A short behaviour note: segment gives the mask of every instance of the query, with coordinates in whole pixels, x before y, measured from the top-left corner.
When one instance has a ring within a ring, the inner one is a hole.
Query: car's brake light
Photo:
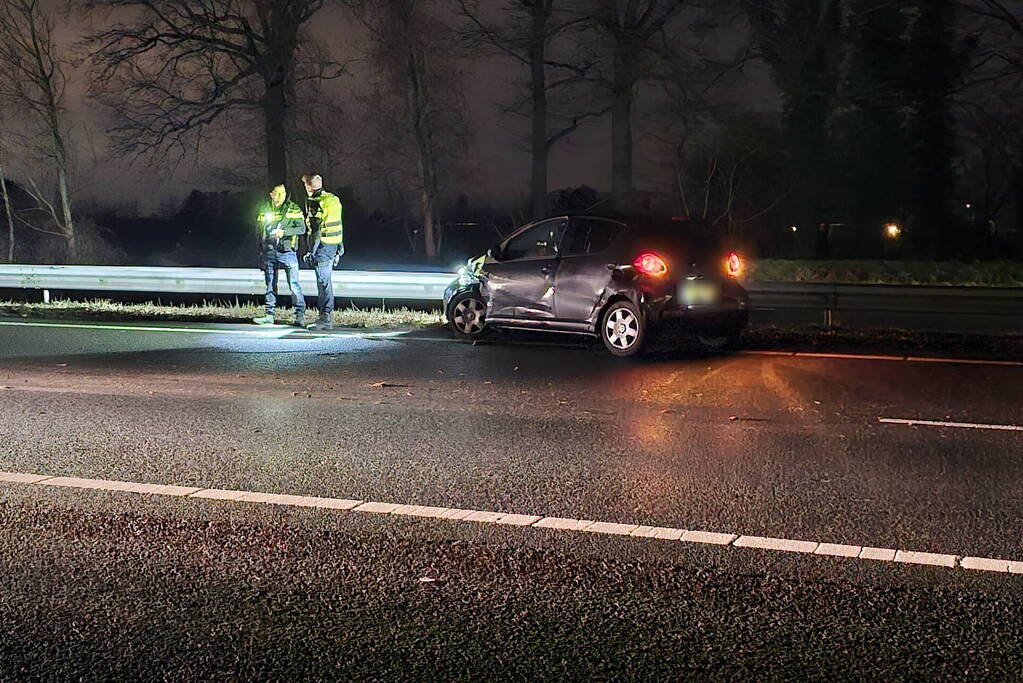
[[[661,277],[667,274],[667,264],[659,255],[653,252],[644,252],[634,260],[633,265],[639,272],[645,275],[656,277]]]
[[[737,253],[733,251],[728,254],[725,265],[726,273],[731,277],[739,277],[742,273],[744,269],[744,264],[741,258]]]

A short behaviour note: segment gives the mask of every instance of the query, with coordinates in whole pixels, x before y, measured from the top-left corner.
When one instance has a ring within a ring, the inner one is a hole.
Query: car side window
[[[556,219],[542,222],[528,229],[507,242],[504,248],[504,260],[552,258],[558,256],[560,243],[564,234],[567,222],[563,219]]]
[[[575,255],[598,254],[607,250],[620,232],[621,226],[611,221],[582,218],[575,218],[572,222],[572,227],[564,255]]]
[[[620,233],[622,227],[617,224],[609,221],[592,221],[587,248],[587,253],[592,254],[596,254],[601,253],[609,249],[611,245]]]

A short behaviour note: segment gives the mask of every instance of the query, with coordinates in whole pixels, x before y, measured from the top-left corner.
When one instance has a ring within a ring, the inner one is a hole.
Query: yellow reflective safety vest
[[[305,226],[301,209],[297,204],[289,200],[285,200],[280,206],[275,207],[269,202],[265,202],[260,209],[257,220],[260,226],[261,238],[264,244],[278,244],[281,251],[296,250],[299,238],[305,231]],[[284,234],[279,241],[272,235],[273,231],[278,228],[283,230]]]
[[[316,219],[314,223],[319,226],[319,241],[323,244],[337,245],[343,243],[343,223],[342,218],[343,206],[339,198],[332,193],[323,190],[314,199],[319,203],[315,214],[309,217]]]

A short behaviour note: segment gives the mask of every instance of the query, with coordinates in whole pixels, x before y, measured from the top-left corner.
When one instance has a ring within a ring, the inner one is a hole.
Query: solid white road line
[[[1023,426],[1013,425],[988,424],[952,422],[895,418],[879,418],[879,423],[912,426],[931,426],[938,427],[1006,431],[1016,431],[1023,432]]]
[[[928,357],[893,355],[882,355],[838,353],[773,351],[748,350],[739,352],[740,355],[761,356],[777,356],[799,358],[851,360],[886,361],[899,361],[921,363],[990,366],[1013,367],[1023,367],[1023,361],[1009,361],[953,358]]]
[[[348,511],[387,515],[391,514],[427,518],[540,528],[556,531],[584,532],[782,552],[943,567],[1023,575],[1023,561],[880,548],[823,542],[731,534],[567,518],[427,506],[233,490],[150,484],[87,478],[62,477],[16,472],[0,472],[0,482],[155,495],[162,495],[200,499]]]

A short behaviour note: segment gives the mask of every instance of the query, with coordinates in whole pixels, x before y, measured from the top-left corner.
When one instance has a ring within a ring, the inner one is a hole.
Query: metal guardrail
[[[899,285],[865,285],[830,283],[752,283],[747,286],[755,312],[768,313],[773,311],[814,313],[820,316],[816,321],[830,327],[837,316],[841,316],[843,326],[850,324],[850,318],[858,318],[860,326],[887,326],[955,331],[978,331],[1008,333],[1023,333],[1023,288]]]
[[[783,308],[826,309],[865,312],[901,312],[925,314],[990,315],[1023,315],[1023,288],[974,287],[906,285],[867,285],[828,283],[780,283],[763,282],[746,284],[757,308]]]
[[[259,295],[265,293],[264,276],[260,269],[109,266],[66,266],[0,265],[0,288],[42,290],[46,299],[50,290],[101,291],[225,295]],[[399,299],[429,301],[442,300],[444,290],[456,275],[450,273],[361,271],[338,270],[333,273],[334,296],[345,298]],[[316,294],[315,276],[313,270],[301,270],[299,280],[305,293]],[[281,276],[278,289],[287,290],[286,279]]]
[[[746,284],[755,311],[801,311],[821,313],[821,322],[830,325],[836,313],[938,316],[963,319],[998,318],[1004,321],[1002,328],[1023,330],[1023,288],[879,285],[863,285],[828,283],[783,283],[755,282]],[[48,301],[48,290],[61,290],[226,295],[261,295],[264,291],[263,273],[258,269],[109,266],[68,266],[0,265],[0,288],[41,290]],[[335,295],[344,298],[390,299],[429,302],[441,301],[444,289],[454,277],[453,273],[433,272],[356,271],[340,270],[333,275]],[[302,269],[299,280],[307,294],[316,293],[314,272]]]

